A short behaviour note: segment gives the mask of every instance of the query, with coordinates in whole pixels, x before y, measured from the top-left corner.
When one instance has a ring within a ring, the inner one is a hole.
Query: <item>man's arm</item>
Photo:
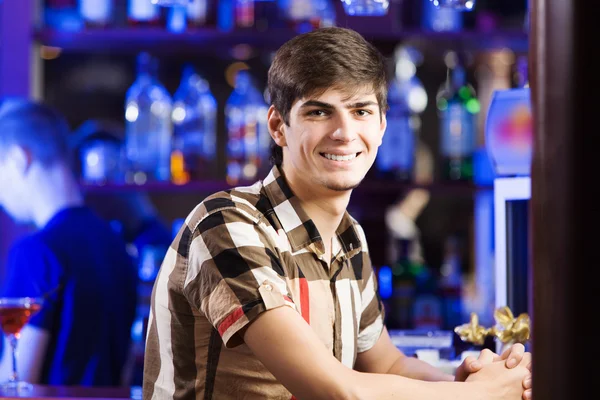
[[[384,328],[382,333],[373,347],[366,351],[358,354],[355,364],[355,370],[363,372],[400,375],[405,377],[427,381],[454,381],[454,376],[445,373],[431,365],[423,361],[413,357],[409,357],[404,354],[393,344],[386,328]]]
[[[522,391],[521,382],[528,370],[522,366],[510,370],[492,365],[488,366],[486,381],[473,377],[473,382],[426,382],[400,376],[372,373],[363,373],[349,369],[339,362],[322,343],[310,327],[297,312],[287,307],[280,307],[262,313],[247,328],[244,334],[244,341],[256,356],[293,395],[299,399],[371,399],[442,400],[451,399],[472,400],[484,398],[488,400],[520,400]]]
[[[50,336],[49,332],[31,325],[26,325],[22,330],[18,341],[17,352],[17,370],[20,380],[26,381],[32,383],[38,383],[41,377],[41,372]],[[0,361],[0,380],[5,381],[12,375],[12,349],[9,343],[5,336],[3,347],[2,357]]]

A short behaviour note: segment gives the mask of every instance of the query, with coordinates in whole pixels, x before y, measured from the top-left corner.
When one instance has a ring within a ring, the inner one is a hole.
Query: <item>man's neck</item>
[[[33,182],[31,196],[32,201],[31,205],[33,221],[38,228],[42,228],[60,211],[67,208],[79,206],[84,203],[82,194],[78,185],[70,170],[64,165],[58,164],[45,168],[37,164],[32,166],[29,178]]]
[[[346,211],[351,195],[351,190],[345,191],[336,191],[322,187],[311,182],[306,182],[300,177],[286,175],[286,180],[295,196],[299,199],[302,207],[309,217],[315,224],[325,244],[326,248],[330,247],[331,241]]]

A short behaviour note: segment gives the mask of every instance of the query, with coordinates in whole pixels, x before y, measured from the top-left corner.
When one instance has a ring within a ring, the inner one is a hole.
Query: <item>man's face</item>
[[[374,161],[386,127],[386,118],[381,115],[375,94],[371,91],[360,91],[350,96],[336,89],[330,89],[321,95],[300,99],[293,104],[290,113],[290,125],[283,127],[286,144],[283,148],[284,157],[283,168],[286,178],[302,182],[306,185],[318,185],[329,190],[338,191],[345,191],[355,188],[362,180],[372,165]]]
[[[14,219],[19,222],[28,222],[28,213],[26,207],[27,202],[23,193],[23,183],[24,176],[19,170],[18,165],[10,155],[4,154],[0,154],[0,208],[2,208]]]

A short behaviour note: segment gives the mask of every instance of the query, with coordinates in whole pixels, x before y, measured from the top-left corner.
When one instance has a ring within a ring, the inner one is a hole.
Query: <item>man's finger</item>
[[[478,360],[482,365],[484,365],[492,363],[497,355],[497,354],[488,349],[483,349],[480,353]]]
[[[473,356],[467,356],[464,360],[463,362],[471,374],[472,373],[478,371],[482,366],[482,364]]]
[[[512,368],[518,365],[522,360],[525,353],[525,349],[524,345],[520,343],[516,343],[506,350],[506,351],[510,350],[506,364],[507,368]]]

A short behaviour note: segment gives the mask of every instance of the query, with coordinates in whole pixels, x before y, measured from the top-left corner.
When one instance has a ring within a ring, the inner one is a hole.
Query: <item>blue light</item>
[[[389,299],[392,295],[392,269],[388,266],[381,266],[378,272],[378,279],[379,293],[382,299]]]

